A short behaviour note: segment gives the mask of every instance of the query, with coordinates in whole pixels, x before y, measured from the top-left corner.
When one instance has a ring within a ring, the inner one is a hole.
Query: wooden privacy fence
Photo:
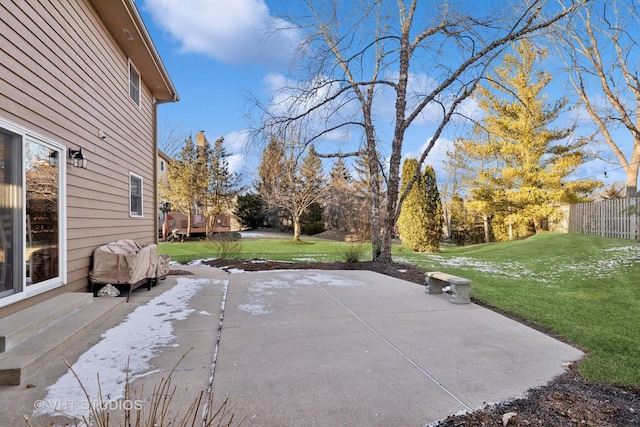
[[[640,198],[627,198],[623,199],[616,199],[571,205],[569,211],[569,220],[568,229],[570,233],[594,235],[604,237],[636,240],[640,239]]]

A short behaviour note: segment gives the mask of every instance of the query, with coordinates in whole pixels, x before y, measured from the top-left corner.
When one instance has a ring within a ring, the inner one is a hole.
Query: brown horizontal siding
[[[41,0],[37,1],[1,2],[0,7],[0,116],[12,121],[74,149],[81,147],[88,160],[88,169],[79,170],[67,165],[67,201],[68,285],[64,289],[72,291],[86,289],[92,253],[97,246],[117,239],[132,238],[149,244],[156,239],[155,221],[156,213],[154,164],[156,160],[153,127],[153,101],[149,88],[141,87],[141,109],[128,98],[128,60],[99,20],[92,8],[82,0]],[[129,171],[143,177],[144,218],[129,218]],[[104,141],[98,137],[99,129],[109,136]]]

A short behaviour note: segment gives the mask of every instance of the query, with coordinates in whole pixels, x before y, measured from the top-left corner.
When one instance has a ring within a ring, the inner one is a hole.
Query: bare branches
[[[571,26],[563,29],[564,38],[560,39],[557,44],[558,49],[565,57],[569,79],[582,104],[595,124],[608,146],[625,170],[628,195],[635,196],[638,183],[638,166],[640,159],[640,72],[635,59],[628,61],[637,55],[637,25],[640,17],[635,9],[624,2],[613,1],[605,3],[595,2],[582,8]],[[611,130],[624,128],[633,142],[630,155],[626,155],[623,151],[620,139],[615,137]]]
[[[294,125],[305,130],[307,144],[313,142],[327,146],[338,131],[354,131],[346,138],[363,138],[362,148],[355,150],[343,149],[325,150],[324,158],[363,154],[368,161],[373,222],[379,220],[379,206],[385,205],[384,224],[371,226],[375,234],[383,229],[383,238],[372,235],[374,259],[390,260],[390,240],[404,195],[399,195],[399,173],[405,135],[409,127],[420,122],[428,108],[437,108],[438,114],[432,121],[433,135],[420,155],[420,167],[461,106],[473,92],[489,66],[513,42],[540,32],[565,18],[589,0],[559,0],[560,8],[547,7],[551,0],[530,0],[520,12],[502,9],[498,12],[488,12],[483,8],[463,9],[460,4],[398,0],[394,3],[381,1],[346,4],[337,0],[326,0],[317,5],[315,0],[308,0],[312,20],[307,27],[316,31],[308,39],[308,63],[301,63],[302,69],[312,73],[307,84],[297,88],[284,86],[278,93],[278,101],[265,108],[265,129],[280,130]],[[425,75],[430,81],[417,89],[411,85]],[[386,177],[387,189],[380,188],[380,176]],[[388,158],[380,158],[382,152],[388,152]],[[423,20],[416,24],[417,16]],[[355,141],[342,141],[344,145]]]

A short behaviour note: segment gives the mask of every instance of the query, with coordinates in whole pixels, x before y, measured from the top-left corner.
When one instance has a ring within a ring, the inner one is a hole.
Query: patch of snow
[[[308,279],[314,281],[314,285],[323,285],[337,287],[364,287],[371,288],[372,286],[364,281],[360,281],[353,277],[345,277],[341,275],[334,274],[330,271],[318,270],[314,270],[310,272],[312,273],[305,276]]]
[[[278,232],[268,232],[254,231],[251,230],[247,231],[240,231],[239,233],[242,238],[254,238],[275,239],[290,239],[292,235],[284,233]]]
[[[205,259],[201,259],[193,260],[187,263],[187,265],[194,266],[198,266],[207,265],[206,262],[215,260],[218,258],[207,258]]]
[[[164,346],[177,345],[173,331],[173,322],[185,319],[195,311],[189,307],[189,300],[204,286],[222,281],[206,279],[192,279],[180,277],[175,286],[135,309],[118,325],[106,331],[99,342],[82,354],[72,368],[92,400],[99,398],[99,386],[103,397],[109,396],[110,401],[116,401],[124,397],[125,380],[127,368],[130,382],[149,374],[151,359],[157,355],[157,349]],[[70,370],[46,389],[47,395],[44,401],[49,405],[38,409],[33,415],[59,415],[58,410],[67,416],[80,418],[89,415],[89,403],[75,375]]]
[[[536,282],[553,285],[557,283],[559,274],[570,272],[575,275],[585,278],[604,279],[609,278],[612,272],[621,267],[630,265],[634,262],[633,258],[638,256],[639,246],[626,246],[603,249],[607,254],[606,259],[598,256],[570,263],[565,260],[546,259],[547,263],[554,266],[553,270],[534,273],[533,269],[539,270],[539,265],[532,269],[525,262],[510,261],[500,262],[486,262],[463,256],[449,257],[433,254],[425,254],[420,257],[428,262],[432,270],[439,270],[446,271],[446,267],[467,268],[484,273],[489,276],[511,277],[516,278],[525,277]],[[416,258],[409,259],[398,257],[399,261],[409,263]],[[540,260],[531,260],[531,262],[539,264]]]
[[[364,281],[360,281],[353,277],[348,277],[323,270],[271,270],[254,273],[269,273],[269,277],[261,277],[257,275],[255,280],[250,283],[248,290],[247,301],[237,307],[250,314],[264,314],[269,313],[270,300],[277,298],[278,303],[301,304],[298,289],[302,287],[315,286],[346,287],[364,287],[371,288],[372,286]]]
[[[253,315],[267,314],[271,312],[270,310],[266,310],[263,304],[242,304],[237,307],[241,310]]]

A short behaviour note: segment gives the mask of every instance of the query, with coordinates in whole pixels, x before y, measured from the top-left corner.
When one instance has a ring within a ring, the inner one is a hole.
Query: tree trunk
[[[298,216],[294,216],[293,219],[293,231],[294,229],[293,240],[296,241],[300,241],[300,217]]]
[[[162,227],[162,240],[165,241],[167,236],[167,232],[169,227],[169,218],[168,220],[169,214],[170,213],[166,212],[164,214],[164,219]]]
[[[640,154],[636,155],[635,152],[632,158],[632,164],[628,165],[625,169],[626,177],[626,198],[633,198],[638,197],[638,192],[637,187],[639,170],[638,165],[640,162]],[[638,153],[640,153],[640,149],[637,149]]]
[[[367,163],[369,171],[369,183],[371,220],[370,218],[372,250],[372,260],[377,262],[382,252],[383,243],[381,237],[380,207],[381,203],[380,172],[380,166],[378,162],[376,140],[373,125],[371,121],[371,107],[370,103],[363,103],[363,112],[365,120],[366,148]]]
[[[542,223],[541,219],[537,218],[534,218],[534,222],[533,220],[535,232],[536,234],[542,231],[543,231]]]
[[[386,263],[392,263],[391,248],[396,222],[400,212],[399,200],[400,166],[404,134],[406,127],[405,123],[406,109],[406,97],[409,74],[409,60],[410,56],[409,41],[409,30],[412,22],[407,18],[402,24],[399,53],[399,75],[396,89],[395,116],[395,124],[393,140],[391,146],[391,155],[389,159],[389,168],[387,178],[387,184],[385,212],[382,234],[382,242],[381,251],[377,260]]]
[[[378,257],[377,261],[385,263],[391,263],[392,261],[391,248],[393,236],[393,232],[395,228],[395,220],[387,213],[384,223],[382,231],[382,240],[381,251]]]
[[[490,216],[485,214],[483,217],[484,235],[484,239],[485,243],[490,243],[491,241],[490,219]]]

